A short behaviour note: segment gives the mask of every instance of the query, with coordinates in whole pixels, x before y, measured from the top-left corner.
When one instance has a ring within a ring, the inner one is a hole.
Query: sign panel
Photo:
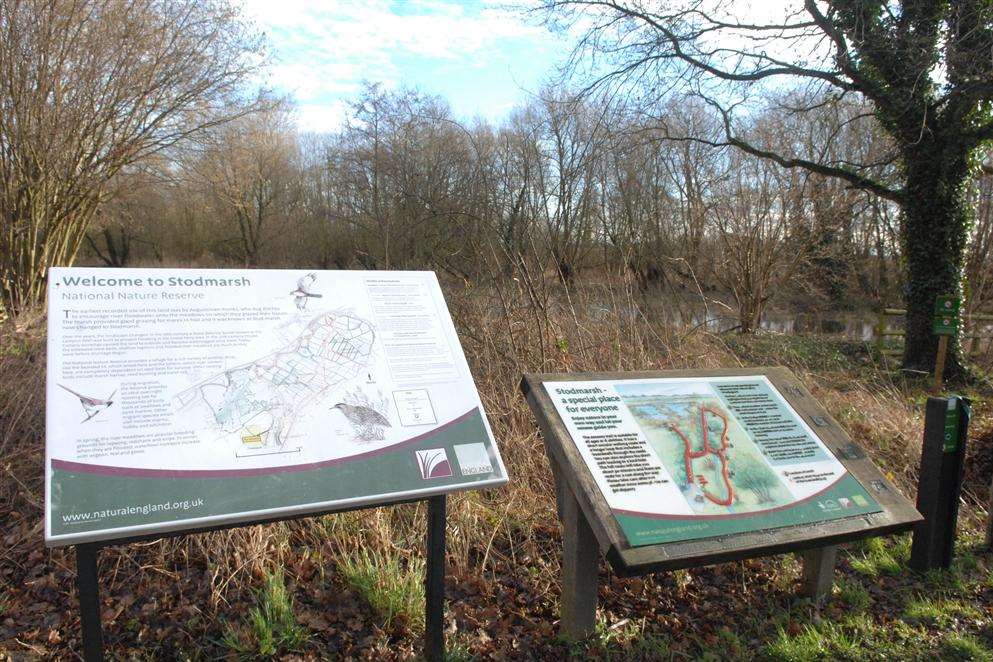
[[[427,272],[52,268],[49,273],[46,467],[46,541],[53,546],[316,512],[506,483],[507,477],[435,275]]]
[[[959,298],[953,295],[941,295],[936,298],[932,331],[936,335],[955,335],[958,329],[960,316],[960,302]]]
[[[943,450],[947,453],[955,452],[958,448],[959,436],[959,428],[961,423],[962,411],[963,408],[967,410],[967,417],[970,405],[968,400],[959,396],[950,396],[948,400],[943,431]]]
[[[544,388],[631,547],[806,524],[879,512],[883,508],[851,474],[764,375],[573,381],[545,381]]]

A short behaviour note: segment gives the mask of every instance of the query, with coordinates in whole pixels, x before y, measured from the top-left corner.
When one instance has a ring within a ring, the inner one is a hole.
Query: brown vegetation
[[[525,371],[606,370],[732,366],[774,362],[790,365],[908,495],[913,495],[920,434],[920,392],[880,371],[865,346],[782,336],[722,337],[665,324],[628,289],[592,285],[536,299],[523,284],[485,291],[449,279],[446,294],[490,420],[505,457],[512,482],[505,488],[451,496],[448,535],[449,645],[467,656],[560,659],[568,650],[556,637],[559,550],[552,481],[540,438],[517,386]],[[274,583],[287,591],[290,628],[274,646],[281,655],[296,650],[308,656],[409,659],[419,647],[419,599],[425,510],[422,506],[401,506],[138,544],[102,552],[103,604],[109,650],[120,655],[218,657],[260,654],[264,642],[248,613],[254,604],[275,599],[262,589]],[[72,583],[74,560],[68,550],[43,548],[44,319],[26,315],[4,328],[0,364],[0,536],[5,550],[0,563],[0,651],[57,657],[79,649],[78,620]],[[791,629],[814,613],[802,604],[792,607],[799,566],[787,559],[765,559],[633,580],[606,577],[602,596],[604,634],[585,645],[590,656],[617,654],[648,659],[666,658],[650,643],[697,657],[730,636],[742,649],[727,656],[745,658],[751,648],[778,645],[771,622]],[[966,532],[979,529],[984,485],[970,485],[963,521]],[[988,400],[981,400],[973,428],[977,440],[991,428]],[[731,597],[717,608],[711,603],[719,585]],[[861,581],[845,561],[841,582]],[[893,614],[874,609],[872,615],[882,627]],[[982,632],[971,620],[959,628],[968,633]],[[856,565],[865,553],[857,546],[850,557]],[[732,624],[719,614],[735,614]]]

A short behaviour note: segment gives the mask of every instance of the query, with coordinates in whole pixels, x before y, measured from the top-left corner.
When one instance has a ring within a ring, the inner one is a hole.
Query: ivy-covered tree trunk
[[[962,274],[965,248],[970,224],[970,214],[965,194],[969,173],[970,150],[954,144],[949,146],[935,140],[923,142],[904,155],[906,174],[906,195],[903,204],[902,240],[908,280],[906,295],[906,338],[903,361],[904,368],[931,372],[934,368],[938,339],[932,332],[935,297],[945,294],[962,295]],[[952,377],[961,370],[960,342],[955,338],[950,342],[945,374]]]

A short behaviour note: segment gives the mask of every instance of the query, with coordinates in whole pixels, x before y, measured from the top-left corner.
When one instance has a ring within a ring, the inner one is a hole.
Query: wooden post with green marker
[[[960,299],[954,295],[941,295],[936,297],[935,308],[935,314],[933,322],[932,331],[939,339],[935,365],[933,393],[939,393],[942,386],[944,369],[947,356],[949,337],[957,334],[960,320]]]
[[[938,568],[948,568],[952,562],[970,413],[970,400],[959,396],[952,396],[947,398],[929,397],[926,408],[924,436],[917,499],[917,509],[926,519],[915,526],[909,567],[921,572]]]

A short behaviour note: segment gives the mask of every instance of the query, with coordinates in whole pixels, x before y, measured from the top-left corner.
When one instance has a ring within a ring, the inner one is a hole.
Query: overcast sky
[[[542,27],[526,20],[521,14],[484,0],[244,0],[247,12],[266,34],[273,63],[270,85],[296,98],[298,127],[305,131],[328,131],[339,127],[349,101],[355,99],[364,79],[392,88],[404,85],[446,97],[458,118],[469,119],[477,115],[495,121],[537,89],[567,54],[568,45]]]

